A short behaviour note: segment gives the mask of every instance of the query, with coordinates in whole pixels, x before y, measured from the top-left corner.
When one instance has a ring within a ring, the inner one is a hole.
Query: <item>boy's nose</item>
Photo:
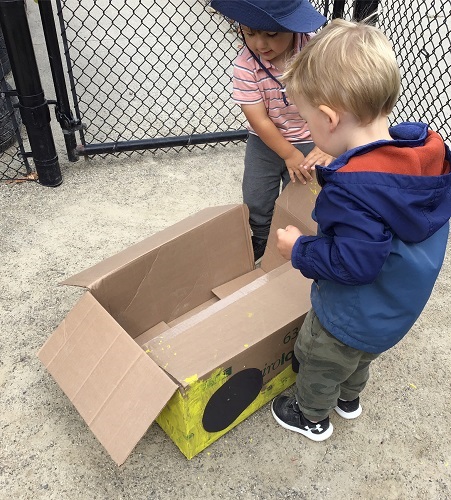
[[[268,47],[267,46],[266,42],[263,37],[257,37],[256,44],[257,51],[258,50],[264,50]]]

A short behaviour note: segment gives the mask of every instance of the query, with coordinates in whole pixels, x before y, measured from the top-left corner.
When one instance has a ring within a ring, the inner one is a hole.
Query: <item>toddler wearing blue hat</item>
[[[317,165],[327,165],[334,159],[314,146],[307,123],[294,103],[287,101],[284,85],[279,81],[288,60],[300,51],[310,38],[311,34],[326,22],[326,18],[316,11],[307,0],[211,0],[211,7],[239,24],[245,46],[234,62],[233,77],[233,100],[240,106],[247,120],[249,133],[244,160],[245,165],[242,186],[244,203],[249,207],[250,223],[255,262],[261,258],[265,249],[276,199],[290,180],[298,180],[304,183],[312,180],[311,170]]]

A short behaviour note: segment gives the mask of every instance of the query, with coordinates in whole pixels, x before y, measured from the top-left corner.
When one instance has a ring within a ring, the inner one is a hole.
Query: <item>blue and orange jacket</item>
[[[419,316],[429,298],[443,261],[448,238],[451,201],[450,151],[439,135],[422,123],[403,123],[390,129],[391,141],[383,140],[350,150],[336,159],[327,167],[316,166],[318,179],[322,188],[316,202],[313,217],[318,224],[317,236],[301,236],[295,243],[292,253],[292,265],[314,281],[311,292],[312,306],[324,328],[346,345],[369,353],[380,353],[392,347],[407,333]]]

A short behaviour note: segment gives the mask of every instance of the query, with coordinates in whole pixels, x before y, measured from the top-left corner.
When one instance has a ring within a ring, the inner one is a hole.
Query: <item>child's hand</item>
[[[305,185],[307,181],[311,181],[313,179],[309,172],[310,168],[306,168],[302,167],[302,165],[306,159],[302,153],[298,149],[294,148],[290,155],[290,156],[284,159],[288,171],[292,182],[295,182],[296,177]]]
[[[287,260],[291,260],[291,256],[293,247],[299,236],[303,236],[300,230],[294,226],[289,225],[284,229],[277,229],[277,247],[281,255]]]
[[[325,153],[315,146],[309,154],[305,158],[301,165],[300,164],[301,168],[309,169],[314,170],[316,164],[317,165],[328,166],[335,158]]]

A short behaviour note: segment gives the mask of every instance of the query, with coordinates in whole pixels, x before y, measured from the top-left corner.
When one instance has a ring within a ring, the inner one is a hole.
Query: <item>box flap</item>
[[[156,337],[146,344],[150,356],[183,386],[189,385],[190,381],[204,376],[217,367],[223,365],[237,355],[308,311],[310,307],[310,293],[311,281],[304,277],[288,263],[280,268],[257,279],[252,283],[223,299],[198,315]]]
[[[170,348],[167,342],[179,336],[184,332],[192,328],[236,302],[285,272],[289,269],[293,269],[290,263],[286,263],[269,273],[264,273],[256,279],[221,299],[215,302],[205,309],[201,309],[195,315],[190,315],[182,322],[173,324],[169,329],[163,330],[159,334],[152,337],[149,341],[142,344],[142,348],[149,352],[155,351],[156,348],[163,350],[167,347]]]
[[[206,209],[150,237],[128,249],[67,280],[65,284],[84,284],[89,286],[92,294],[133,339],[160,322],[169,323],[215,297],[211,289],[254,269],[254,264],[248,218],[248,209],[244,204]]]
[[[224,298],[248,284],[252,282],[256,279],[264,275],[265,273],[261,268],[257,268],[252,271],[243,275],[220,286],[213,289],[213,293],[220,299]]]
[[[317,225],[311,216],[317,197],[321,188],[315,179],[305,185],[299,182],[290,182],[277,199],[270,229],[267,246],[261,262],[261,268],[267,272],[272,270],[286,262],[277,249],[277,229],[284,228],[288,225],[293,225],[299,228],[304,235],[315,235],[317,230]]]
[[[161,322],[156,325],[134,339],[135,343],[136,343],[140,346],[141,346],[152,339],[158,335],[162,334],[162,333],[170,328],[165,322]]]
[[[187,232],[238,207],[243,207],[243,205],[232,204],[234,205],[217,206],[206,208],[158,232],[114,255],[105,259],[99,263],[72,276],[61,283],[65,285],[73,285],[92,289],[94,284],[127,265],[131,262],[156,249]]]
[[[118,465],[122,464],[178,387],[114,320],[88,291],[79,301],[38,352],[38,357],[73,404],[92,431],[113,459]]]

